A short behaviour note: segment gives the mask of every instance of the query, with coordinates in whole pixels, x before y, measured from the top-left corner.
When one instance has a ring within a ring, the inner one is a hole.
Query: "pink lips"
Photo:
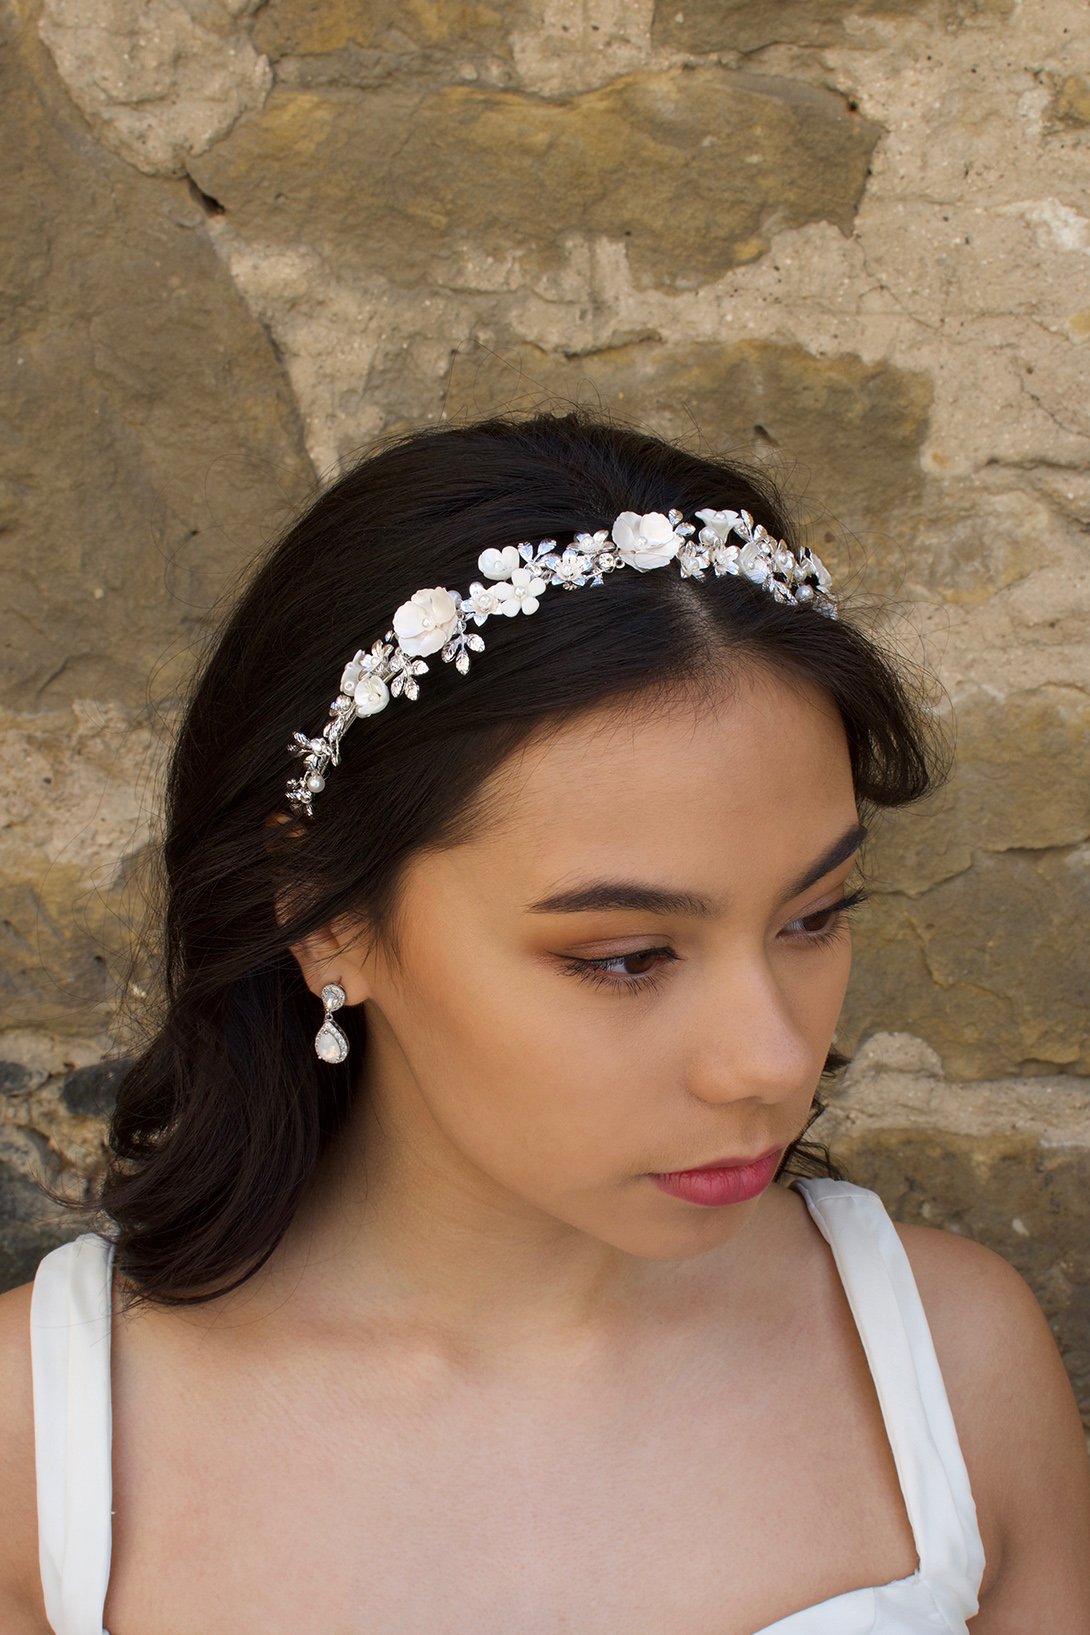
[[[784,1150],[780,1146],[756,1159],[742,1163],[722,1163],[684,1171],[650,1175],[651,1180],[662,1190],[685,1201],[706,1206],[719,1206],[744,1201],[758,1196],[773,1180]]]

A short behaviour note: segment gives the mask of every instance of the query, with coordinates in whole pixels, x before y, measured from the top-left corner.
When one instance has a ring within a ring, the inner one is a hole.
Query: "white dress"
[[[781,1618],[753,1635],[970,1635],[965,1622],[976,1613],[985,1558],[970,1484],[926,1317],[907,1256],[879,1195],[846,1181],[809,1177],[793,1182],[831,1248],[872,1372],[914,1537],[918,1563],[912,1575],[883,1584],[855,1589]],[[105,1236],[90,1231],[46,1254],[36,1271],[31,1304],[31,1340],[40,1568],[47,1616],[54,1635],[105,1635],[103,1616],[111,1561],[111,1284],[114,1244]]]

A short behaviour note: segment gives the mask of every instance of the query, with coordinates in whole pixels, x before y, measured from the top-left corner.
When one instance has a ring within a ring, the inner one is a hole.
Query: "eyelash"
[[[661,970],[626,979],[611,973],[609,967],[623,963],[626,959],[638,959],[656,955],[666,955],[671,963],[679,957],[669,947],[654,947],[627,952],[623,955],[594,959],[568,958],[562,962],[565,970],[594,986],[610,989],[616,992],[646,992],[659,987],[664,974]],[[861,888],[838,902],[788,924],[804,924],[808,920],[832,916],[832,922],[817,933],[806,933],[792,940],[809,947],[820,947],[832,944],[842,935],[847,917],[851,910],[868,899],[869,893]]]

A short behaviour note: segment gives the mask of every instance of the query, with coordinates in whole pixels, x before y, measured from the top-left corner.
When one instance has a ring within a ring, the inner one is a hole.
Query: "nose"
[[[768,960],[751,952],[718,964],[701,999],[700,1013],[692,1017],[687,1082],[691,1095],[710,1103],[756,1100],[774,1105],[812,1094],[821,1071],[828,1043],[819,1023]]]

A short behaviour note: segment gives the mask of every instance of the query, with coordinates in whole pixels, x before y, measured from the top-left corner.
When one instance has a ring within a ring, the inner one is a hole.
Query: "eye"
[[[659,987],[663,974],[662,969],[644,973],[637,972],[628,979],[616,973],[615,968],[632,962],[637,963],[661,956],[672,962],[679,958],[671,948],[654,947],[628,952],[622,955],[595,959],[568,958],[561,963],[566,971],[598,987],[608,988],[618,992],[646,992]]]
[[[861,888],[835,903],[787,924],[785,931],[793,933],[787,940],[801,944],[820,946],[834,942],[842,933],[851,910],[868,899],[869,893]]]
[[[649,947],[620,955],[593,959],[568,958],[561,961],[563,970],[597,987],[611,989],[616,992],[649,992],[660,987],[665,972],[661,969],[623,974],[619,968],[659,958],[675,963],[679,957],[670,947]],[[806,916],[788,923],[784,930],[790,933],[787,941],[804,946],[823,946],[833,943],[843,931],[849,912],[868,898],[867,890],[861,888],[837,902]]]

